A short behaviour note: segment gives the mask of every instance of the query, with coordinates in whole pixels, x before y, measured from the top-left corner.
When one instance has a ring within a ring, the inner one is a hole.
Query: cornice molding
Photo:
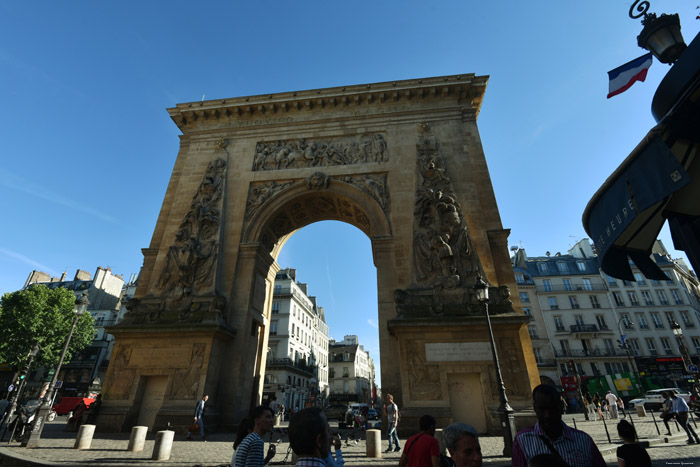
[[[419,100],[423,101],[452,99],[464,104],[469,113],[474,113],[474,117],[478,116],[489,77],[470,74],[446,76],[357,85],[233,98],[178,104],[173,108],[167,109],[172,119],[184,133],[202,121],[215,122],[252,117],[263,117],[271,118],[273,124],[275,118],[311,110],[348,108],[381,104],[393,104]],[[397,114],[406,111],[396,110]]]

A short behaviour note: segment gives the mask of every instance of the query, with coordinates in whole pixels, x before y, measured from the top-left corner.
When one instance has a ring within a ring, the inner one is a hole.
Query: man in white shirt
[[[608,391],[605,397],[608,404],[608,408],[610,415],[612,419],[618,419],[618,400],[617,396],[610,391]]]
[[[688,436],[688,444],[693,444],[700,443],[700,439],[688,422],[688,415],[689,407],[685,401],[676,393],[672,391],[668,391],[672,393],[672,404],[671,413],[675,414],[678,422],[684,429]]]

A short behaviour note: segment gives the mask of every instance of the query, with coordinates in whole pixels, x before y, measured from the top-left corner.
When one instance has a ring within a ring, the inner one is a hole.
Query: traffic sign
[[[688,366],[688,370],[691,372],[698,372],[698,365],[694,364],[692,364]]]

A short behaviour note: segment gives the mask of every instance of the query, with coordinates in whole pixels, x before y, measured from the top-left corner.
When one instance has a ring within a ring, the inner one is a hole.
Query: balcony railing
[[[541,359],[536,361],[538,367],[556,367],[556,361],[552,359]]]
[[[589,350],[577,349],[575,350],[555,350],[555,357],[559,358],[574,357],[626,357],[627,353],[623,350],[619,349],[597,349]]]
[[[607,291],[607,286],[600,284],[592,284],[588,285],[576,284],[572,284],[571,286],[561,285],[552,285],[548,286],[536,285],[536,292],[568,292],[591,291]]]
[[[268,368],[278,367],[283,367],[295,369],[309,374],[311,376],[315,375],[314,374],[315,367],[299,362],[295,362],[291,359],[287,358],[281,359],[268,359],[266,364]]]
[[[571,325],[569,330],[573,333],[590,332],[596,332],[598,331],[598,327],[596,325],[592,324],[575,324],[577,325]]]

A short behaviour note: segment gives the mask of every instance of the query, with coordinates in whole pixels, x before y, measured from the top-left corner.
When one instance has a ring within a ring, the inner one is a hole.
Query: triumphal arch
[[[210,395],[208,423],[231,429],[261,400],[274,279],[279,267],[275,260],[287,239],[302,227],[321,220],[339,220],[356,226],[370,238],[377,275],[382,392],[392,393],[402,409],[401,426],[416,429],[419,416],[430,412],[443,424],[455,420],[467,421],[483,432],[498,432],[498,393],[482,302],[476,300],[473,286],[480,275],[490,284],[489,306],[510,403],[520,413],[531,407],[530,391],[540,380],[517,293],[507,245],[508,230],[503,229],[476,123],[488,78],[467,74],[187,103],[168,110],[182,132],[180,148],[149,248],[143,249],[144,261],[134,298],[129,301],[125,319],[111,330],[116,340],[105,383],[104,402],[98,426],[106,430],[127,430],[137,424],[159,429],[169,423],[182,429],[191,422],[194,403],[205,393]]]

